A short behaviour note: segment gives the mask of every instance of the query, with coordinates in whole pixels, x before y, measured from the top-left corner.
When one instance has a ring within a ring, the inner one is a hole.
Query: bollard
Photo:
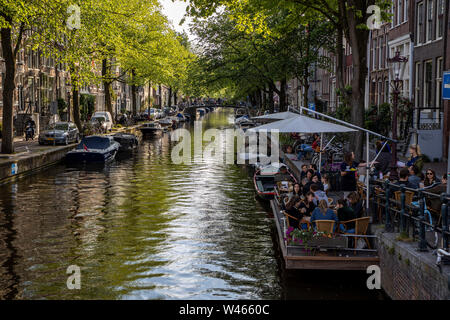
[[[445,233],[449,231],[448,218],[448,200],[447,197],[449,196],[444,193],[441,196],[442,207],[441,207],[442,227],[443,247],[446,250],[448,248],[449,242],[449,236]]]
[[[418,194],[419,198],[419,246],[418,250],[423,252],[427,251],[427,244],[425,236],[426,236],[425,229],[425,223],[424,225],[425,219],[425,215],[424,202],[422,190],[420,190]]]
[[[390,213],[389,208],[390,203],[389,200],[389,190],[390,192],[389,184],[389,180],[386,180],[385,183],[385,193],[386,197],[385,208],[385,230],[389,232],[391,231]]]
[[[401,201],[400,220],[400,232],[405,232],[405,216],[406,212],[405,197],[405,186],[403,183],[401,186]]]

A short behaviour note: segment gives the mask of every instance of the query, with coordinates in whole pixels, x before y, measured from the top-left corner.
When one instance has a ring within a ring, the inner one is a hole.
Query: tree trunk
[[[79,95],[79,91],[77,85],[73,85],[73,89],[72,93],[73,99],[73,116],[74,122],[76,125],[79,131],[79,132],[83,133],[81,120],[80,117]]]
[[[308,108],[308,101],[309,103],[308,95],[310,86],[309,83],[308,79],[309,75],[305,75],[303,79],[303,88],[304,86],[303,99],[304,100],[303,102],[304,108]]]
[[[172,96],[173,90],[172,92],[172,87],[170,87],[169,90],[169,103],[168,101],[170,108],[172,105]]]
[[[174,105],[177,106],[178,104],[178,97],[177,96],[178,90],[175,90],[174,93]]]
[[[274,96],[273,85],[269,84],[269,93],[268,97],[269,103],[269,108],[271,113],[274,113]]]
[[[110,74],[108,66],[108,61],[106,58],[102,60],[102,73],[104,90],[105,100],[105,106],[106,110],[110,113],[114,122],[115,122],[115,116],[114,111],[112,106],[111,91],[111,82],[109,78]]]
[[[132,89],[132,112],[135,117],[137,114],[137,96],[136,98],[137,92],[137,88],[135,82],[134,84],[136,73],[133,69],[132,72],[132,82],[133,80]]]
[[[13,117],[13,97],[15,86],[15,59],[12,46],[11,28],[1,28],[1,42],[4,61],[5,59],[5,77],[2,96],[3,96],[3,114],[2,137],[2,141],[1,152],[5,154],[10,154],[14,153]]]
[[[281,80],[280,85],[280,92],[279,97],[280,103],[279,107],[280,109],[279,111],[281,112],[286,111],[286,86],[287,82],[285,77],[284,79]]]
[[[365,111],[364,107],[365,103],[365,85],[366,77],[368,72],[367,67],[367,44],[369,33],[369,31],[356,27],[362,23],[365,23],[365,17],[357,18],[357,14],[352,11],[355,9],[350,9],[348,16],[348,27],[349,39],[352,49],[353,77],[352,82],[351,109],[351,117],[352,123],[360,127],[364,127],[364,115]],[[363,154],[364,134],[361,130],[352,135],[353,137],[351,143],[355,150],[355,157],[358,159],[363,159]],[[366,11],[366,7],[363,6],[362,8],[356,7],[364,12]],[[355,2],[355,5],[362,5],[359,3]]]
[[[337,54],[336,59],[337,61],[336,66],[336,70],[337,88],[343,93],[345,85],[344,78],[344,58],[343,37],[343,32],[342,27],[339,26],[337,29],[337,39],[336,48]]]

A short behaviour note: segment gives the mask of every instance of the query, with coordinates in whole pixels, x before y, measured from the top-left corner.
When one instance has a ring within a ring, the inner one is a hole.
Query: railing
[[[385,224],[385,230],[389,232],[400,232],[401,236],[418,241],[418,251],[426,251],[430,248],[441,254],[437,262],[440,263],[440,257],[448,255],[450,235],[449,228],[449,216],[448,209],[450,200],[450,196],[444,193],[440,195],[428,192],[424,188],[419,190],[407,188],[403,185],[395,185],[386,180],[376,193],[377,186],[373,186],[371,202],[372,214],[373,220]],[[440,213],[428,207],[426,201],[440,199]],[[395,191],[400,191],[400,201],[396,200],[393,196]],[[412,199],[409,204],[406,203],[407,193]],[[433,219],[432,212],[437,215],[438,219]]]

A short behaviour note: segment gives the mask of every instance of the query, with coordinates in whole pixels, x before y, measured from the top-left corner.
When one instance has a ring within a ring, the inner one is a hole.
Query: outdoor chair
[[[317,231],[322,232],[330,233],[334,233],[335,220],[317,220],[313,222],[317,225],[316,226]]]
[[[283,215],[284,214],[287,224],[288,229],[290,227],[289,218],[299,221],[298,220],[297,218],[290,215],[285,211],[281,211]],[[310,230],[311,226],[310,222],[305,220],[303,220],[298,224],[303,225],[301,224],[306,224],[307,226],[307,230]]]
[[[364,218],[360,218],[342,222],[339,223],[347,227],[347,225],[351,223],[355,223],[355,233],[343,233],[346,235],[356,235],[360,236],[363,235],[367,235],[368,228],[370,223],[370,217],[362,217]],[[371,248],[370,244],[367,238],[363,237],[369,249]],[[355,249],[357,245],[357,241],[358,237],[355,237],[354,245]]]
[[[405,211],[409,209],[407,208],[410,207],[413,200],[414,192],[410,191],[405,191]],[[401,191],[395,191],[394,193],[395,203],[396,201],[396,206],[398,210],[401,210]],[[397,212],[395,212],[394,219],[397,220],[399,213]]]

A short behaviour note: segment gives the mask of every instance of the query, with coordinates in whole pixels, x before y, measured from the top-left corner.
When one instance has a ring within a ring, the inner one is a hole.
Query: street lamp
[[[392,132],[393,145],[392,152],[392,159],[390,175],[391,180],[398,180],[397,163],[397,122],[398,102],[400,93],[403,86],[403,80],[402,80],[408,58],[400,55],[400,51],[397,51],[394,57],[386,59],[390,66],[390,73],[392,81],[391,85],[393,89],[393,109]]]

